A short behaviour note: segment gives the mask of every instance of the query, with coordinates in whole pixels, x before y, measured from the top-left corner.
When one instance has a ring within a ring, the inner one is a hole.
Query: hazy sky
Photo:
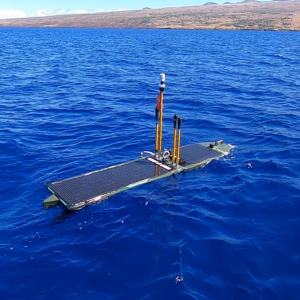
[[[99,0],[0,0],[0,18],[26,17],[31,16],[40,16],[60,14],[73,13],[95,12],[100,11],[114,11],[128,9],[128,10],[135,9],[141,9],[145,7],[155,8],[183,6],[201,5],[209,1],[216,2],[221,4],[227,1],[232,2],[241,2],[241,0],[171,0],[128,0],[124,1],[118,0],[107,1]]]

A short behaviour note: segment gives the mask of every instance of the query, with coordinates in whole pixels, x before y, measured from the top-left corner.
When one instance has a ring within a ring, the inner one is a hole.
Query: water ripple
[[[0,286],[1,299],[23,299],[26,293],[40,299],[298,299],[300,274],[299,205],[300,178],[299,87],[300,83],[299,32],[245,32],[223,31],[46,29],[23,29],[1,28],[0,33],[0,90],[1,94],[0,107],[0,189],[1,193],[0,226],[1,277]],[[70,212],[59,206],[45,212],[42,207],[42,200],[50,195],[43,186],[44,182],[73,176],[137,158],[142,150],[153,150],[155,123],[153,114],[161,71],[166,73],[164,140],[165,146],[171,148],[174,112],[183,117],[182,144],[224,139],[235,147],[229,155],[211,163],[205,167],[129,190],[80,211]]]

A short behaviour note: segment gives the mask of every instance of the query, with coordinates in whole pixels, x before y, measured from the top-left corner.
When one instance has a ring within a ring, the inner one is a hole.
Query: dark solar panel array
[[[143,180],[156,178],[169,172],[161,167],[145,159],[133,161],[128,163],[103,170],[90,173],[64,180],[52,183],[48,186],[55,195],[66,203],[68,207],[84,202],[106,194],[114,192],[131,184],[133,184]],[[213,159],[222,155],[218,152],[197,144],[181,147],[181,158],[185,160],[186,162],[185,166],[199,163],[208,159]]]
[[[70,206],[92,199],[98,196],[113,192],[136,182],[155,177],[165,174],[168,171],[144,159],[131,162],[111,168],[101,171],[91,173],[53,183],[48,186],[60,199],[62,199]]]
[[[199,163],[208,159],[211,159],[216,158],[222,155],[221,153],[215,150],[202,146],[199,144],[191,144],[193,145],[189,145],[181,147],[180,154],[180,158],[185,160],[187,166],[190,165],[194,164]]]

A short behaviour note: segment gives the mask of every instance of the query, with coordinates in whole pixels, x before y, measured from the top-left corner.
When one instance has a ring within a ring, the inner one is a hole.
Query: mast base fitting
[[[219,140],[221,141],[216,141],[215,143],[211,143],[209,146],[209,148],[213,149],[214,147],[219,145],[220,144],[224,144],[224,140]]]
[[[178,164],[175,162],[172,163],[172,165],[175,169],[177,166],[185,166],[186,162],[184,159],[179,159],[179,163]]]
[[[180,159],[178,165],[180,166],[184,166],[186,163],[187,162],[183,159]],[[174,164],[177,165],[177,163]]]
[[[180,159],[179,161],[179,165],[184,166],[186,163],[187,162],[183,159]]]
[[[165,84],[163,83],[159,85],[159,89],[161,93],[162,92],[165,90]]]

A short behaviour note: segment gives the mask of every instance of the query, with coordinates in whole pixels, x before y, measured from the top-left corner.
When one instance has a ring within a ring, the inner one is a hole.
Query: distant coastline
[[[262,2],[251,0],[247,0],[243,2],[232,4],[228,2],[220,5],[213,2],[208,2],[202,6],[179,7],[156,9],[146,8],[139,10],[112,12],[106,12],[72,15],[66,15],[13,19],[0,20],[0,27],[40,27],[63,28],[116,28],[149,29],[199,29],[222,30],[263,30],[286,31],[300,31],[300,0],[283,0]]]

